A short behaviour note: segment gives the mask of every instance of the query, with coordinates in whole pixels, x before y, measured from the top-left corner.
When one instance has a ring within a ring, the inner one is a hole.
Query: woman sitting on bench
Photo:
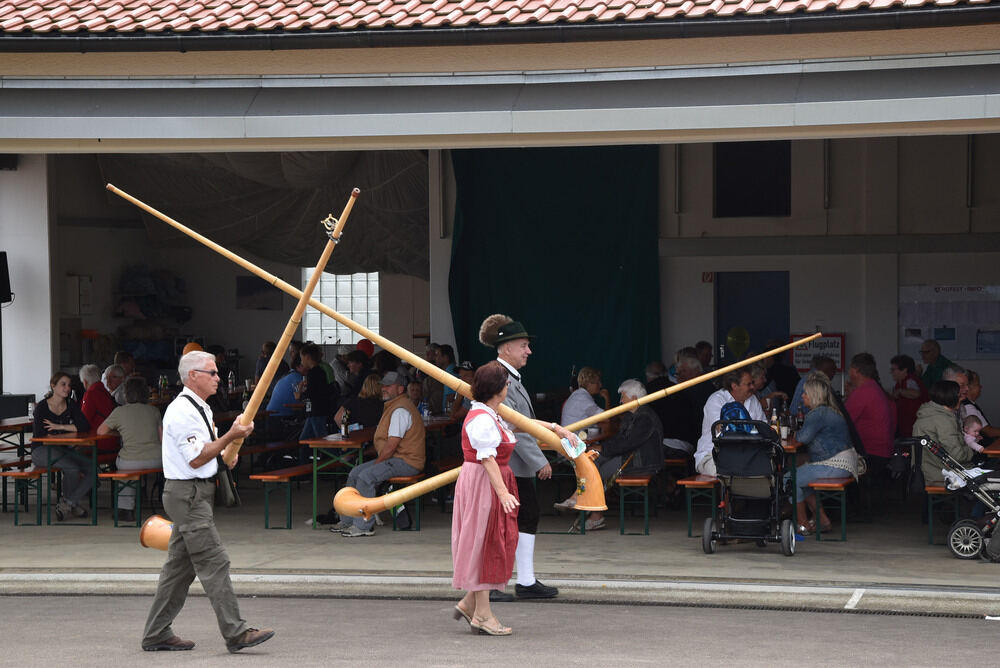
[[[803,401],[809,409],[802,427],[795,434],[796,439],[807,447],[808,463],[796,468],[796,505],[798,533],[808,535],[816,531],[815,517],[820,517],[819,530],[829,530],[831,523],[821,505],[817,505],[814,492],[808,485],[818,479],[842,477],[847,473],[857,478],[859,474],[858,456],[852,445],[846,420],[836,405],[829,379],[823,373],[813,372],[805,381],[803,391]],[[808,516],[811,510],[813,519]]]
[[[132,377],[125,381],[125,405],[115,408],[103,423],[97,429],[98,434],[105,434],[112,430],[120,433],[122,446],[116,460],[116,467],[118,471],[150,469],[162,467],[162,424],[160,412],[155,407],[148,405],[149,391],[146,381],[141,377]],[[134,522],[135,490],[129,486],[120,490],[119,499],[119,520],[126,522]]]

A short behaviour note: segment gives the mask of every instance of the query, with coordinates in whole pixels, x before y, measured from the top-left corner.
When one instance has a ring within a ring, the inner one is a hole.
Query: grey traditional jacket
[[[517,441],[509,463],[510,468],[516,477],[526,478],[535,476],[539,470],[546,465],[548,461],[534,438],[529,434],[522,432],[514,432]],[[534,420],[535,416],[530,397],[519,379],[512,373],[509,378],[508,392],[504,404],[521,414]],[[509,370],[511,368],[501,361]]]

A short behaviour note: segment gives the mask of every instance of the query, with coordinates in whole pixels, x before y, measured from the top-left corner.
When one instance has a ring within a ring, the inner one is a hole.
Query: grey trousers
[[[163,495],[164,509],[174,523],[173,531],[168,546],[167,560],[161,571],[156,594],[147,620],[143,636],[143,645],[165,641],[174,635],[171,624],[183,606],[195,575],[199,579],[214,609],[222,636],[228,641],[233,640],[249,628],[248,624],[241,618],[237,600],[229,574],[230,562],[214,524],[213,507],[215,488],[214,479],[202,480],[166,480]]]

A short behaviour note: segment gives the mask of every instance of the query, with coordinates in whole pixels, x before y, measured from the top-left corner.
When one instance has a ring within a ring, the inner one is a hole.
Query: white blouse
[[[514,436],[494,410],[485,404],[473,400],[470,412],[479,409],[486,411],[472,419],[464,427],[470,443],[476,451],[477,460],[482,460],[497,454],[497,448],[502,441],[514,441]],[[503,438],[497,428],[497,421],[502,425]]]

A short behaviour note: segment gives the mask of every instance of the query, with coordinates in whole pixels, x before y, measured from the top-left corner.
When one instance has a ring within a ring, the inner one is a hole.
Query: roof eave
[[[213,33],[30,34],[0,34],[0,52],[167,52],[410,47],[583,42],[720,37],[907,29],[988,24],[1000,22],[1000,3],[981,6],[910,8],[890,10],[827,11],[822,13],[687,19],[636,22],[535,24],[523,26],[505,25],[487,27],[479,26],[456,28],[391,28],[372,30],[361,29],[323,32]]]

